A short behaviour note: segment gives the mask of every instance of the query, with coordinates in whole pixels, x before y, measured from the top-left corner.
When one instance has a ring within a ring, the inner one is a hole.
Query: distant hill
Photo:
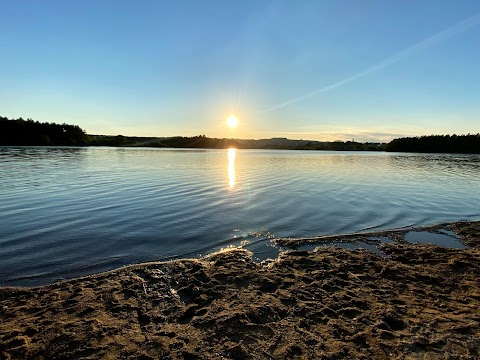
[[[239,140],[229,139],[208,138],[204,135],[189,137],[131,137],[119,135],[115,136],[101,135],[91,135],[91,140],[90,145],[97,146],[111,146],[134,147],[149,147],[172,148],[201,148],[222,149],[232,147],[236,147],[240,148]]]
[[[90,135],[91,139],[91,145],[102,146],[121,146],[152,147],[191,148],[203,148],[222,149],[232,147],[243,149],[273,149],[296,150],[320,150],[343,151],[383,151],[385,144],[379,143],[362,143],[347,141],[324,142],[305,140],[294,140],[283,138],[261,139],[238,139],[210,138],[202,135],[191,137],[148,138],[144,137],[106,136],[104,135]]]

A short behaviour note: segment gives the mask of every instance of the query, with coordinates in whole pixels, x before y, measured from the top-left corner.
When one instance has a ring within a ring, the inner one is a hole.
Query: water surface
[[[204,255],[220,248],[245,242],[261,256],[269,250],[263,247],[271,237],[302,237],[433,224],[450,221],[480,219],[480,155],[366,153],[306,151],[157,149],[135,148],[59,148],[21,147],[15,148],[0,148],[0,285],[33,285],[46,283],[62,278],[89,274],[137,262]]]

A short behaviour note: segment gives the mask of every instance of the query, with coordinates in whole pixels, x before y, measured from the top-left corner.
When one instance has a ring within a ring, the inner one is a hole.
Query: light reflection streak
[[[237,149],[233,148],[229,148],[231,149],[228,149],[228,172],[229,188],[231,191],[234,187],[236,183],[235,182],[235,161],[236,153]]]

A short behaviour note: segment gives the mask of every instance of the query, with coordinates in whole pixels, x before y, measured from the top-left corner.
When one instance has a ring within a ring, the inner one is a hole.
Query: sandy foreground
[[[347,358],[370,359],[478,359],[480,355],[480,222],[441,225],[461,236],[468,249],[448,249],[436,246],[406,244],[401,231],[384,232],[379,235],[396,239],[394,243],[380,245],[387,258],[369,251],[322,247],[314,251],[293,251],[282,254],[277,260],[254,263],[249,251],[237,249],[218,253],[202,258],[131,266],[96,275],[34,288],[0,288],[0,358],[13,359],[244,359],[338,359]]]

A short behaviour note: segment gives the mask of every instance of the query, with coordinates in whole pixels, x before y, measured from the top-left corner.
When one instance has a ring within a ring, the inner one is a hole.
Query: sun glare
[[[235,128],[238,124],[238,120],[236,116],[232,115],[230,115],[227,120],[227,125],[231,128]]]

